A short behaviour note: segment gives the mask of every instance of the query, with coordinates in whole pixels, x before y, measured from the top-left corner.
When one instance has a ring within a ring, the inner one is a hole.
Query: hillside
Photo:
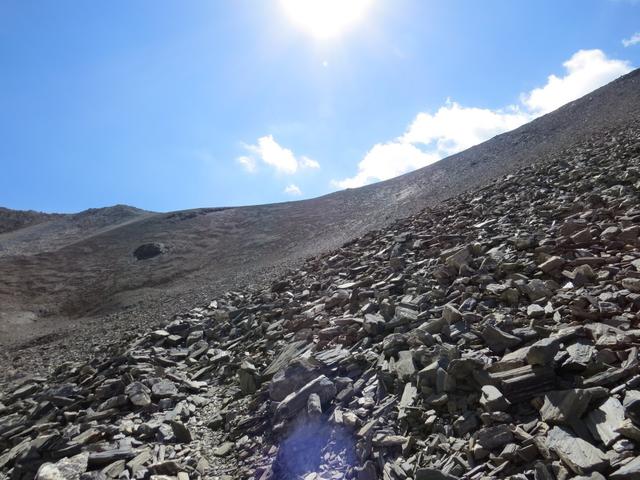
[[[497,177],[545,159],[604,132],[629,125],[640,118],[640,71],[634,71],[585,97],[517,129],[427,167],[388,181],[299,202],[221,209],[204,209],[167,213],[150,213],[127,207],[92,210],[74,215],[43,217],[0,235],[0,270],[4,277],[0,290],[0,342],[13,353],[30,342],[45,343],[62,338],[85,349],[97,330],[92,327],[111,322],[113,329],[132,328],[164,318],[217,294],[245,285],[260,285],[278,273],[310,256],[335,248],[349,240],[468,190],[491,183]],[[137,260],[132,253],[146,243],[160,244],[163,253],[147,260]]]
[[[49,214],[33,211],[25,211],[11,210],[6,208],[0,207],[0,234],[2,234],[21,229],[56,218],[57,214]]]
[[[635,479],[640,473],[640,117],[599,131],[496,178],[489,185],[474,188],[368,232],[277,276],[267,285],[221,292],[196,307],[139,332],[125,332],[108,345],[102,337],[89,360],[70,360],[67,351],[50,352],[58,365],[52,376],[21,379],[0,398],[0,471],[15,479],[98,478],[309,480],[334,479],[360,480],[563,479]],[[410,174],[381,188],[416,178]],[[213,215],[238,215],[236,209]],[[440,168],[452,168],[453,158]]]

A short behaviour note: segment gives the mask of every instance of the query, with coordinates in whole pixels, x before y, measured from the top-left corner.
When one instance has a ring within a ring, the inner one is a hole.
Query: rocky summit
[[[315,256],[266,287],[229,291],[85,362],[60,362],[53,376],[27,376],[3,389],[0,405],[0,476],[12,479],[261,479],[451,480],[456,479],[640,479],[640,121],[604,132],[494,181],[491,185],[464,193],[383,228],[363,235],[326,254]]]

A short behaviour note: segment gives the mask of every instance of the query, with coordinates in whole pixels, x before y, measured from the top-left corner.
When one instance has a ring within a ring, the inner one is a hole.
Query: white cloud
[[[439,108],[435,114],[419,113],[413,121],[404,135],[400,138],[402,142],[428,145],[432,144],[437,154],[442,155],[449,155],[477,144],[502,132],[516,128],[529,120],[529,115],[514,108],[507,111],[463,107],[455,102],[447,101],[446,105]]]
[[[341,188],[355,188],[376,181],[389,179],[412,170],[423,167],[440,159],[437,155],[424,152],[412,144],[399,141],[395,141],[387,143],[374,145],[367,153],[364,158],[358,165],[358,172],[354,177],[332,182],[334,186]]]
[[[609,58],[600,50],[580,50],[563,64],[566,71],[564,76],[550,75],[545,85],[520,96],[520,105],[512,105],[502,109],[487,109],[463,106],[449,100],[433,114],[425,112],[418,113],[405,132],[394,140],[374,145],[360,162],[355,176],[331,182],[334,187],[351,188],[390,178],[424,166],[475,145],[506,131],[514,129],[538,116],[542,115],[578,98],[632,70],[629,62]]]
[[[256,164],[255,160],[251,157],[247,156],[241,156],[236,159],[236,160],[247,172],[252,173],[256,171]]]
[[[244,145],[245,149],[252,155],[238,157],[237,160],[247,171],[252,172],[256,171],[257,167],[257,158],[265,164],[274,168],[277,172],[285,174],[293,174],[302,168],[320,169],[320,164],[316,161],[306,156],[302,156],[298,159],[291,150],[278,144],[271,134],[258,138],[256,145]]]
[[[450,155],[475,145],[502,132],[516,128],[529,120],[531,116],[512,107],[507,111],[463,107],[454,102],[447,101],[446,105],[441,107],[434,115],[422,112],[418,114],[403,135],[390,142],[383,144],[377,144],[369,150],[358,166],[358,171],[354,177],[332,181],[332,185],[341,188],[353,188],[377,181],[385,180],[430,164]]]
[[[563,63],[567,73],[562,77],[550,75],[545,86],[533,90],[522,97],[522,102],[535,116],[550,112],[569,102],[582,96],[632,70],[631,65],[626,61],[610,59],[600,50],[581,50],[575,53],[570,59]]]
[[[316,169],[320,169],[320,165],[317,161],[303,155],[300,159],[300,166],[304,168]]]
[[[629,47],[640,43],[640,32],[636,32],[631,37],[622,40],[622,43],[624,47]]]
[[[298,186],[294,184],[290,184],[284,189],[284,193],[294,196],[299,196],[303,193],[302,192]]]
[[[257,145],[246,145],[246,149],[258,156],[264,163],[273,167],[279,172],[290,174],[296,173],[298,167],[298,163],[292,151],[279,145],[275,140],[272,135],[269,135],[258,138]]]

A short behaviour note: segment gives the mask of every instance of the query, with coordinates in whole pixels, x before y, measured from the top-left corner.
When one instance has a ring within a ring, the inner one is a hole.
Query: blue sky
[[[288,0],[181,1],[147,0],[76,1],[58,0],[0,0],[0,205],[17,209],[68,212],[121,203],[159,211],[201,207],[267,203],[312,197],[382,179],[419,167],[527,121],[640,65],[640,2],[628,0],[510,1],[349,0],[362,3],[360,12],[346,12],[330,2],[337,11],[324,12],[339,25],[351,13],[352,21],[339,31],[319,33],[318,14],[307,15]]]

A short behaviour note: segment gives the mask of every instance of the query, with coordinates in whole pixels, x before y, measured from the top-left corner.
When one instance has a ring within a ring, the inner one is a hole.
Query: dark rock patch
[[[137,260],[144,260],[152,258],[165,253],[166,248],[163,244],[159,243],[146,243],[136,248],[133,253]]]

